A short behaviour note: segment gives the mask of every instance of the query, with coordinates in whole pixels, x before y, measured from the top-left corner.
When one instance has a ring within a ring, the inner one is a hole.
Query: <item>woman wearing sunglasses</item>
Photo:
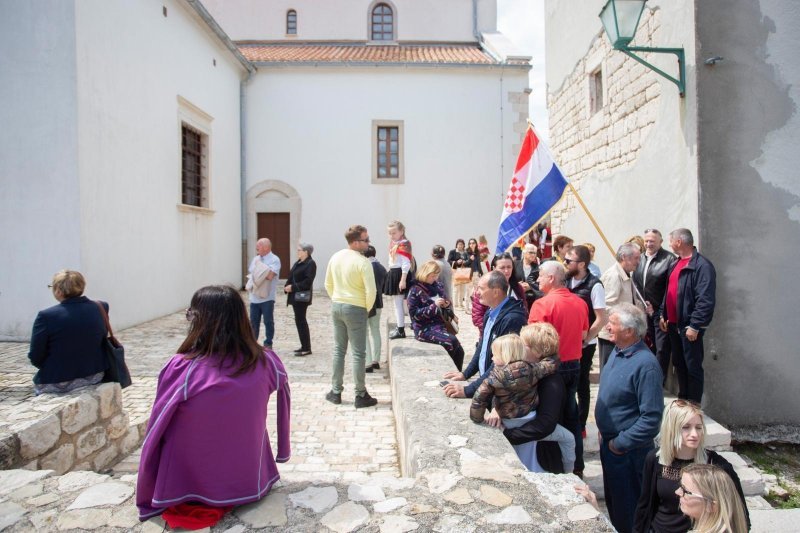
[[[690,517],[682,512],[683,504],[676,492],[680,487],[682,471],[692,465],[712,464],[718,467],[729,477],[742,506],[746,509],[744,496],[739,479],[730,463],[721,456],[712,450],[707,450],[704,445],[705,426],[702,411],[698,405],[684,400],[675,400],[665,407],[658,439],[661,446],[646,457],[643,472],[642,489],[635,515],[633,531],[640,533],[682,533],[690,530],[692,525]],[[745,520],[749,526],[749,517]]]
[[[735,493],[737,488],[728,473],[717,466],[705,464],[694,464],[686,467],[682,472],[680,485],[675,493],[679,498],[681,511],[691,520],[695,533],[746,533],[749,528],[746,516],[746,507]]]

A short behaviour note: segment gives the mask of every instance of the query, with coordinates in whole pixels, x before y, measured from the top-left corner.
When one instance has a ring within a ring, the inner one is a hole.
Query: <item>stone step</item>
[[[768,533],[798,531],[798,524],[800,524],[800,509],[774,509],[770,510],[750,510],[751,528],[751,533]]]
[[[764,492],[765,488],[765,484],[761,475],[753,468],[740,456],[734,452],[719,451],[720,455],[730,462],[739,477],[745,496],[761,496]]]

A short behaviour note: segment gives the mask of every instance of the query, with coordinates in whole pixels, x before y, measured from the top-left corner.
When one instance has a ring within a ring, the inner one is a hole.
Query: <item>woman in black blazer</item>
[[[301,344],[300,348],[293,351],[295,356],[311,355],[310,333],[306,315],[308,307],[311,303],[313,284],[316,274],[316,264],[311,256],[314,248],[311,244],[301,242],[298,246],[297,253],[299,259],[292,267],[283,291],[287,294],[287,305],[292,305],[294,313],[296,326]],[[310,299],[306,302],[297,301],[296,292],[307,291]]]
[[[82,274],[76,271],[63,270],[55,274],[51,286],[53,294],[59,304],[39,312],[33,325],[29,355],[30,362],[39,370],[33,377],[35,394],[67,392],[83,386],[92,385],[102,381],[107,365],[107,361],[103,345],[107,333],[105,322],[97,303],[83,296],[86,283]],[[103,307],[108,311],[108,303],[102,302]]]

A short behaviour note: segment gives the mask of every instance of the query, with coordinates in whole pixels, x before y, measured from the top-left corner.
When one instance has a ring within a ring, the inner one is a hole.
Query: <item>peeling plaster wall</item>
[[[716,314],[706,342],[706,392],[709,412],[720,421],[733,424],[800,423],[796,400],[800,393],[800,376],[797,353],[800,342],[800,330],[797,326],[798,291],[792,280],[800,251],[800,151],[796,148],[800,135],[799,100],[800,63],[795,52],[800,48],[800,5],[793,0],[706,0],[697,3],[697,79],[699,99],[699,146],[700,230],[705,252],[717,265],[718,278]],[[712,67],[703,65],[705,59],[716,55],[726,58]]]
[[[598,16],[604,2],[599,0],[582,0],[579,9],[571,3],[548,0],[546,4],[548,103],[552,152],[567,177],[579,192],[614,249],[632,235],[654,227],[666,232],[677,227],[697,228],[697,126],[696,117],[697,93],[694,87],[694,1],[648,2],[633,45],[660,47],[685,47],[687,62],[687,89],[685,98],[680,97],[676,85],[619,52],[611,49]],[[604,269],[613,264],[613,257],[572,194],[567,194],[552,212],[553,232],[569,235],[578,242],[592,242],[598,247],[596,261]],[[603,71],[604,107],[593,114],[590,108],[590,75],[599,68]],[[677,59],[671,54],[639,54],[647,61],[677,78]]]

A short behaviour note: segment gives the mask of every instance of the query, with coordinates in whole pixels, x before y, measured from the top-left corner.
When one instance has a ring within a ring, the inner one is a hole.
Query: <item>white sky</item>
[[[507,36],[524,53],[531,56],[532,69],[530,73],[530,86],[532,90],[529,102],[529,114],[536,130],[545,141],[549,138],[548,116],[546,105],[545,54],[544,27],[544,0],[498,0],[498,30]]]

